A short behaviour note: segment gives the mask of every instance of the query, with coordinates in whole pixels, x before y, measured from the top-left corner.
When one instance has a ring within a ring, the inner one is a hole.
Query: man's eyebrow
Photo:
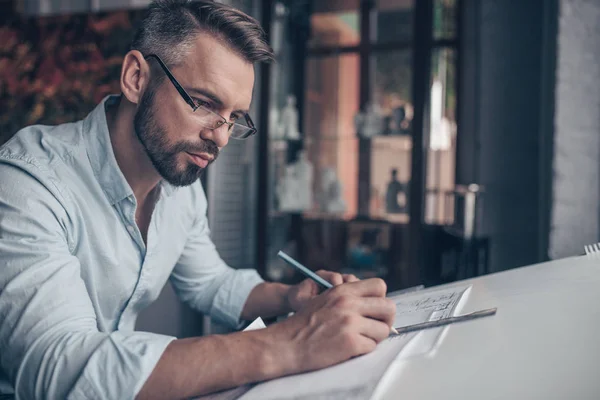
[[[196,93],[204,96],[208,98],[219,107],[223,107],[224,105],[223,101],[214,93],[211,91],[207,89],[201,88],[191,88],[187,90],[192,94]],[[249,113],[249,110],[241,109],[239,109],[232,112],[237,113],[245,114]]]

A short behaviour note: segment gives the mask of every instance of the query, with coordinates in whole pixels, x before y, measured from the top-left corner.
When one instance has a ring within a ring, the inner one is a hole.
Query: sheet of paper
[[[393,297],[397,306],[395,327],[400,327],[416,323],[450,317],[458,314],[467,300],[471,285],[439,290],[432,289],[417,293],[413,293],[402,296]],[[447,330],[443,326],[414,333],[412,340],[399,351],[384,373],[372,395],[372,399],[380,398],[390,384],[401,372],[403,365],[402,361],[415,356],[431,356],[435,354],[436,348],[440,345]]]
[[[461,286],[438,290],[433,289],[392,297],[396,304],[395,328],[433,320],[450,317],[457,314],[464,304],[468,296],[471,285]],[[405,346],[399,354],[399,357],[406,357],[431,353],[441,342],[445,331],[444,327],[440,327],[417,332],[415,337],[408,346]]]
[[[248,331],[266,328],[266,325],[265,325],[263,320],[259,317],[258,317],[249,325],[244,329],[244,331]]]
[[[337,400],[368,399],[388,366],[394,359],[403,346],[410,341],[410,335],[404,335],[383,342],[372,352],[368,354],[325,369],[275,379],[258,385],[240,398],[244,400],[307,400],[311,399],[328,400]]]
[[[379,344],[376,350],[371,353],[322,370],[285,377],[260,384],[241,397],[242,400],[310,400],[314,399],[321,400],[362,400],[371,398],[383,376],[391,363],[402,353],[403,349],[419,336],[421,332],[391,337]],[[402,326],[427,321],[433,318],[440,318],[453,315],[458,306],[463,295],[468,288],[465,286],[458,288],[439,290],[421,290],[389,297],[397,304],[397,311],[394,326]],[[431,346],[431,340],[425,343]]]
[[[440,333],[443,327],[430,330],[392,337],[379,344],[376,350],[371,353],[322,370],[279,378],[253,386],[249,385],[203,397],[202,400],[231,400],[239,398],[245,400],[362,400],[371,398],[379,389],[389,367],[397,358],[429,351],[440,339]],[[398,327],[454,315],[460,308],[469,286],[462,286],[443,290],[427,289],[398,294],[390,297],[396,303],[397,309],[394,326]],[[246,329],[250,329],[261,325],[255,321]]]
[[[439,318],[444,318],[452,316],[464,294],[471,286],[461,286],[452,288],[437,290],[423,290],[411,293],[390,297],[396,304],[396,309],[395,326],[397,327],[429,321],[435,311],[437,320]]]

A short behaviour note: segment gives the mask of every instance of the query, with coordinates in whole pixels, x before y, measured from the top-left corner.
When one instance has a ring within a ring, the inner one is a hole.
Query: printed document
[[[353,400],[362,400],[371,398],[383,376],[390,365],[412,341],[421,342],[421,337],[425,338],[423,345],[410,347],[419,351],[430,349],[434,346],[443,328],[430,329],[435,335],[425,331],[391,337],[381,342],[373,352],[321,370],[284,377],[265,382],[255,386],[242,396],[241,400]],[[394,326],[399,327],[451,316],[462,306],[464,296],[470,286],[462,286],[445,289],[427,289],[391,297],[397,305],[397,309]]]

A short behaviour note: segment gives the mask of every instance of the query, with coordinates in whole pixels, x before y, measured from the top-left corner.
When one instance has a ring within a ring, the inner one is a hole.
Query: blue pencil
[[[279,251],[277,255],[285,261],[297,269],[306,276],[322,286],[327,289],[334,287],[331,283],[325,280],[303,265],[282,251]]]

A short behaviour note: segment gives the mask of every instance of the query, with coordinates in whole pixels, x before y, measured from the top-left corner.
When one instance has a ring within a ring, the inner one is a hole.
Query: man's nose
[[[215,129],[203,128],[200,133],[200,137],[204,140],[210,140],[214,142],[220,149],[224,147],[228,144],[229,138],[229,126],[226,124],[224,124]]]

